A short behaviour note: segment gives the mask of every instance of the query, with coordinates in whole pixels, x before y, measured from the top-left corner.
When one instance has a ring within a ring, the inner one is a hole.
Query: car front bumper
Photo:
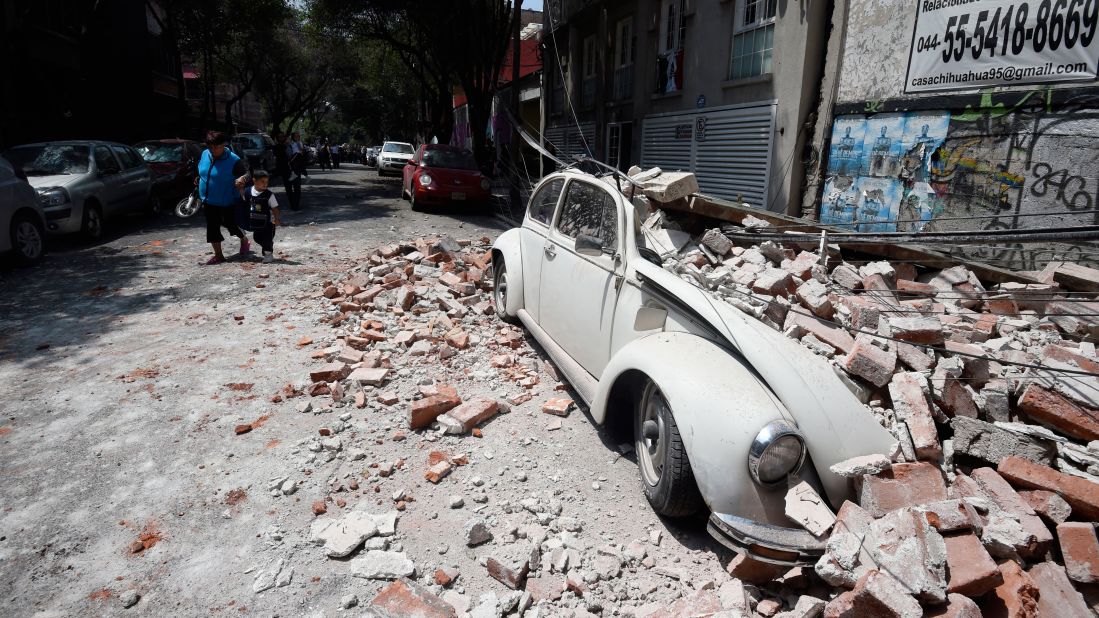
[[[80,232],[82,227],[83,219],[83,209],[74,204],[69,203],[62,205],[64,206],[44,208],[44,212],[46,227],[47,234],[66,234]]]
[[[475,191],[472,187],[450,188],[435,188],[433,184],[432,188],[424,188],[418,185],[415,189],[415,198],[418,204],[451,204],[458,205],[470,203],[475,204],[484,204],[489,198],[490,194],[478,187]],[[455,198],[456,194],[461,195],[461,198]]]
[[[383,161],[379,161],[378,168],[381,171],[402,171],[408,161],[403,160],[385,160]]]
[[[745,554],[760,561],[785,566],[807,566],[815,564],[825,552],[825,541],[817,538],[805,530],[762,524],[748,519],[720,513],[712,513],[708,522],[707,529],[711,536],[733,551]]]

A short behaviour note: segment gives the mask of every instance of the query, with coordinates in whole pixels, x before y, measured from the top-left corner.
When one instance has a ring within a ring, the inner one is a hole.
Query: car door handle
[[[556,252],[555,245],[549,243],[545,245],[544,250],[545,255],[551,258],[556,257]]]

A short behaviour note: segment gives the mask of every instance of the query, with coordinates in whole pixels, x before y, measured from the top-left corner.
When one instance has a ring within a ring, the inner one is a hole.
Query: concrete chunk
[[[789,488],[785,498],[785,512],[787,517],[816,536],[821,537],[829,531],[835,522],[835,516],[825,502],[807,482],[802,481]]]
[[[1017,456],[1044,465],[1051,465],[1057,452],[1054,444],[1005,430],[992,424],[972,418],[957,416],[950,422],[954,430],[953,444],[956,453],[961,453],[994,464],[1009,456]]]

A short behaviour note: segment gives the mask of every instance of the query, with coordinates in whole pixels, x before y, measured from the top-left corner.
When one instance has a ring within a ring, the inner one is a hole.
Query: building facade
[[[1040,3],[1017,0],[974,0],[968,3],[912,2],[908,0],[881,0],[873,3],[836,2],[833,19],[843,34],[830,40],[819,129],[812,142],[817,166],[808,174],[803,213],[820,217],[821,221],[867,232],[1044,229],[1096,224],[1099,211],[1099,92],[1095,80],[1099,51],[1099,7],[1082,3]],[[1019,244],[963,248],[967,256],[1018,269],[1039,269],[1052,258],[1092,263],[1099,261],[1085,245]]]
[[[813,132],[813,118],[820,94],[830,14],[829,3],[776,0],[603,0],[556,0],[547,2],[543,39],[546,70],[543,91],[547,109],[543,136],[561,156],[588,155],[624,170],[634,164],[695,171],[704,193],[780,212],[799,211],[804,176],[800,165]]]
[[[158,2],[135,0],[96,2],[89,0],[10,0],[0,3],[0,88],[5,96],[0,97],[0,147],[33,141],[80,138],[110,139],[125,142],[181,135],[186,129],[186,108],[178,49],[165,24],[166,16]]]

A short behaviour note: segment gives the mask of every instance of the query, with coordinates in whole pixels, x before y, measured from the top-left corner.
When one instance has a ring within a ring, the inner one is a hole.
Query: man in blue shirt
[[[250,173],[246,162],[226,148],[227,138],[222,132],[212,131],[207,134],[206,144],[207,148],[200,157],[197,180],[200,198],[207,224],[207,241],[213,246],[214,256],[206,264],[217,264],[225,261],[221,244],[224,239],[220,228],[225,227],[232,236],[240,237],[241,243],[239,255],[246,256],[250,251],[250,243],[236,223],[236,207],[240,197],[240,192],[248,181]]]

